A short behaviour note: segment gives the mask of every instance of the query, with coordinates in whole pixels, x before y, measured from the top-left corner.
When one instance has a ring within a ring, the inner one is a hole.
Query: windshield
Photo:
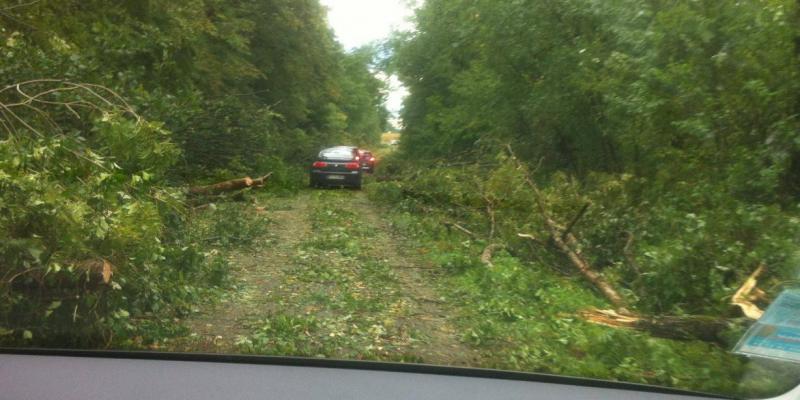
[[[794,0],[692,1],[612,0],[374,0],[120,1],[113,7],[100,0],[39,1],[4,0],[0,12],[0,346],[234,353],[419,363],[532,372],[656,385],[748,399],[779,395],[800,383],[800,294],[800,4]],[[324,160],[353,160],[357,148],[370,159],[338,165]]]
[[[325,160],[350,160],[354,159],[355,155],[355,150],[350,147],[336,147],[323,150],[319,153],[318,158]]]

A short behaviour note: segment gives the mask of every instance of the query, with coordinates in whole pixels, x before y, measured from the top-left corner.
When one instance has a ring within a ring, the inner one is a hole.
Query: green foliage
[[[721,346],[697,341],[682,341],[654,338],[644,333],[594,325],[582,320],[578,312],[592,307],[607,308],[602,298],[568,268],[565,260],[553,256],[547,247],[531,247],[515,238],[516,232],[523,231],[546,238],[529,201],[533,194],[519,183],[519,172],[505,162],[482,180],[485,186],[471,188],[476,191],[489,187],[495,196],[498,224],[494,240],[509,244],[508,252],[495,252],[491,269],[478,261],[488,236],[487,215],[459,221],[478,235],[478,241],[456,231],[449,233],[442,228],[442,221],[467,214],[457,212],[454,204],[463,198],[455,187],[453,197],[434,203],[425,193],[447,193],[447,187],[430,188],[430,180],[418,178],[375,184],[369,189],[370,196],[395,208],[389,216],[395,229],[404,236],[413,237],[421,248],[429,249],[426,258],[444,272],[443,295],[464,306],[453,318],[461,334],[461,340],[479,350],[485,358],[481,365],[488,367],[617,380],[681,388],[746,397],[764,397],[781,393],[796,382],[796,371],[780,365],[737,357]],[[661,264],[651,265],[651,258],[640,257],[642,273],[630,279],[643,279],[647,282],[629,286],[621,253],[626,240],[619,235],[631,222],[618,216],[607,198],[619,199],[628,178],[615,179],[611,176],[596,176],[586,195],[579,196],[568,180],[555,175],[544,195],[559,220],[569,216],[582,201],[592,200],[592,209],[579,223],[582,250],[632,300],[638,299],[636,306],[647,312],[663,311],[653,304],[675,301],[676,293],[685,293],[684,299],[716,299],[702,302],[707,313],[717,313],[738,284],[714,287],[707,292],[687,294],[701,286],[680,276],[698,272],[679,268],[690,256],[707,263],[720,255],[711,251],[697,254],[678,251]],[[444,170],[420,172],[436,177],[453,175],[455,180],[439,179],[439,185],[471,183],[475,180],[472,171]],[[384,194],[399,186],[410,189],[401,201]],[[733,341],[741,335],[740,331],[730,334]],[[424,206],[428,208],[424,214],[415,211]],[[682,312],[676,305],[669,312]],[[667,246],[652,246],[668,252]],[[647,230],[666,229],[655,225]]]
[[[418,212],[434,204],[445,218],[457,220],[481,236],[510,245],[520,258],[556,267],[566,262],[515,236],[521,231],[543,239],[549,234],[534,201],[536,194],[528,188],[515,163],[504,160],[506,144],[533,171],[545,207],[560,224],[569,223],[585,203],[591,206],[575,227],[582,252],[640,313],[728,315],[728,300],[750,272],[763,262],[769,269],[758,285],[773,295],[797,279],[797,252],[800,235],[798,191],[800,150],[797,23],[800,12],[796,1],[745,2],[620,0],[616,1],[572,0],[557,2],[513,1],[426,1],[416,14],[416,32],[395,36],[392,66],[411,91],[402,114],[405,127],[399,159],[420,169],[398,168],[380,198],[394,197]]]
[[[172,178],[186,181],[207,178],[220,168],[255,176],[269,172],[258,168],[274,166],[276,158],[291,166],[304,165],[321,147],[349,141],[353,144],[375,144],[387,118],[382,82],[373,76],[373,51],[365,48],[345,54],[328,28],[324,8],[315,0],[291,1],[285,0],[226,2],[215,0],[185,0],[165,2],[143,2],[130,0],[113,7],[98,1],[39,2],[8,8],[0,18],[0,44],[5,62],[0,67],[0,86],[36,78],[57,78],[105,85],[124,96],[139,113],[153,121],[162,121],[183,151],[181,159],[171,173]]]
[[[305,183],[305,165],[322,146],[348,140],[371,144],[384,125],[382,84],[371,73],[372,53],[364,49],[347,55],[335,41],[327,25],[324,8],[315,0],[284,0],[227,2],[216,0],[185,0],[162,2],[123,0],[110,6],[102,1],[13,2],[0,13],[0,103],[5,107],[0,119],[0,252],[2,259],[0,295],[0,341],[6,343],[95,346],[102,344],[147,345],[174,330],[169,315],[180,314],[207,290],[226,283],[227,267],[221,249],[249,244],[264,231],[264,223],[247,217],[237,206],[220,206],[216,211],[194,217],[187,217],[180,185],[274,172],[267,187],[280,194],[292,193]],[[99,276],[103,268],[114,270],[109,282]],[[15,90],[14,83],[38,80]]]
[[[3,133],[0,142],[0,255],[4,261],[0,291],[0,325],[7,334],[0,338],[4,344],[67,346],[94,346],[102,343],[126,345],[143,330],[158,329],[159,321],[150,314],[166,309],[178,311],[189,302],[196,300],[204,288],[220,284],[225,274],[225,265],[179,234],[165,234],[184,223],[181,191],[165,186],[164,175],[180,154],[167,132],[158,124],[113,113],[86,114],[90,128],[83,132],[60,133],[28,113],[12,109],[5,114],[19,119]]]
[[[211,207],[202,217],[196,226],[192,226],[192,234],[200,238],[204,238],[206,244],[219,248],[229,248],[252,245],[255,239],[264,235],[267,231],[268,222],[261,218],[254,218],[252,214],[239,203],[222,203]]]

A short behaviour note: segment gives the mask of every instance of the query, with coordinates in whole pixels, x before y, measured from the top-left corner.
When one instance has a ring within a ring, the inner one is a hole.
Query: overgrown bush
[[[11,105],[4,115],[13,116],[0,130],[0,257],[3,261],[0,277],[0,341],[4,344],[65,346],[134,345],[133,338],[144,329],[156,329],[159,321],[151,313],[173,314],[200,297],[204,289],[223,282],[227,266],[215,255],[205,251],[182,232],[186,222],[182,190],[168,187],[165,177],[178,158],[179,151],[162,125],[141,119],[112,96],[90,104],[93,111],[83,113],[85,130],[64,130],[60,118],[67,101],[83,101],[93,91],[109,95],[100,87],[46,81],[24,84],[20,93],[7,91],[0,96],[0,103]],[[50,103],[35,103],[27,108],[14,106],[24,91],[51,93]],[[158,339],[157,335],[148,335],[150,341]]]
[[[391,177],[367,187],[370,198],[387,205],[393,228],[418,242],[428,260],[443,271],[445,295],[467,305],[453,318],[462,330],[462,340],[483,351],[490,367],[630,381],[751,397],[777,394],[796,381],[796,371],[731,355],[728,347],[703,342],[660,339],[644,333],[595,325],[582,320],[578,312],[592,307],[609,308],[604,298],[572,268],[571,264],[547,243],[548,234],[522,170],[502,155],[496,168],[429,167],[410,162]],[[636,194],[644,183],[627,174],[596,173],[581,182],[561,172],[534,175],[549,214],[564,225],[587,203],[591,206],[574,227],[582,251],[596,269],[617,287],[638,312],[646,314],[702,314],[726,317],[730,297],[759,261],[769,264],[769,272],[758,284],[772,296],[795,278],[797,227],[796,211],[732,201],[721,193],[694,204],[684,199],[696,199],[709,188],[685,186],[643,203]],[[491,269],[478,260],[483,248],[492,241],[507,244],[507,251],[496,251]],[[445,223],[458,223],[474,232],[475,238],[457,229],[447,229]],[[517,237],[518,232],[531,233],[540,243]],[[743,331],[728,332],[731,347]],[[487,205],[494,211],[494,236],[490,238],[491,220]],[[630,264],[626,252],[635,259],[636,265]]]

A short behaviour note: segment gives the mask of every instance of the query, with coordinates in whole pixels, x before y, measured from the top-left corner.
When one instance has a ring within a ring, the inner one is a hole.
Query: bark
[[[580,313],[583,318],[590,322],[612,327],[633,329],[646,332],[654,336],[671,339],[688,340],[700,340],[725,344],[724,331],[738,325],[745,325],[761,317],[763,311],[751,301],[764,298],[764,293],[756,287],[757,279],[763,272],[765,268],[765,264],[760,264],[758,268],[747,278],[731,299],[731,304],[739,307],[746,318],[726,318],[700,315],[680,316],[645,316],[630,314],[623,315],[612,310],[589,309]]]
[[[261,177],[252,180],[252,186],[255,187],[260,187],[264,186],[269,178],[272,174],[272,172],[269,172],[269,173]]]
[[[628,313],[625,301],[608,281],[601,275],[593,270],[588,262],[579,251],[572,248],[562,239],[557,230],[552,231],[552,239],[557,248],[569,258],[572,263],[586,279],[596,287],[603,295],[610,302],[622,313]]]
[[[252,187],[263,187],[272,174],[272,171],[264,176],[254,179],[247,177],[225,181],[205,186],[198,186],[189,188],[189,194],[194,195],[210,195],[225,192],[244,189]]]
[[[723,333],[734,326],[748,324],[748,319],[729,319],[717,317],[700,315],[684,316],[652,316],[624,315],[612,310],[589,309],[581,312],[581,316],[586,320],[593,323],[618,328],[627,328],[646,332],[656,337],[681,340],[699,340],[717,343],[726,344]]]
[[[204,186],[193,187],[189,189],[189,193],[195,195],[199,195],[214,194],[222,192],[247,188],[253,186],[253,180],[249,177],[242,178],[221,182],[215,184]]]

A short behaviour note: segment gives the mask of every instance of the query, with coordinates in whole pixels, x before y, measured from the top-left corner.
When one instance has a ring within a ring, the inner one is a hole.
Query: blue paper
[[[800,363],[800,290],[788,290],[781,293],[778,297],[768,308],[760,319],[750,327],[744,336],[735,347],[734,352],[746,355],[773,358]]]

